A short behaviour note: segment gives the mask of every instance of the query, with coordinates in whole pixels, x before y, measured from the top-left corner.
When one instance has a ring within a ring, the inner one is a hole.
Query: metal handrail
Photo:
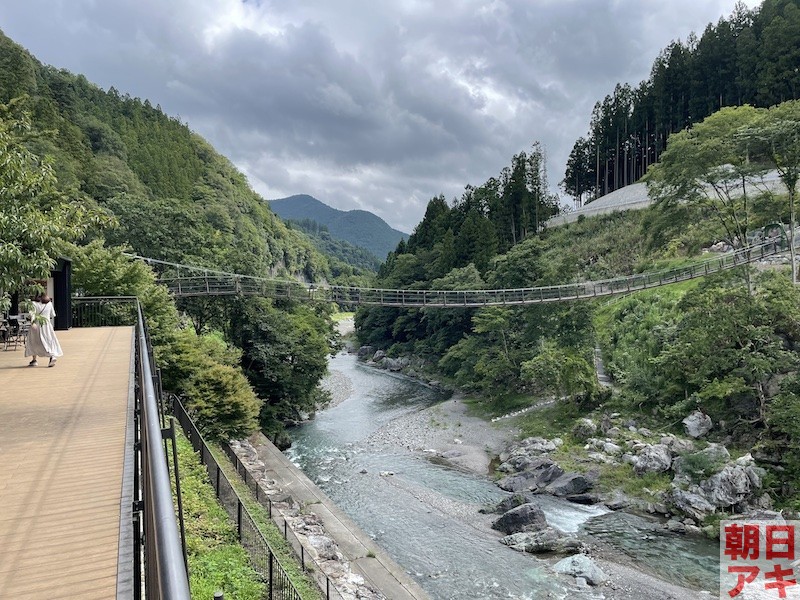
[[[143,515],[145,527],[146,563],[146,597],[167,600],[190,600],[188,576],[173,502],[170,478],[166,457],[161,447],[163,433],[159,418],[158,404],[151,365],[150,347],[146,334],[141,304],[137,302],[138,320],[136,330],[138,341],[137,355],[139,366],[137,374],[141,403],[140,407],[142,490]]]

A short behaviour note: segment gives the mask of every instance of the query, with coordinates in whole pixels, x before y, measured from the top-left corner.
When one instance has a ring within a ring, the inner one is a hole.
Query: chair
[[[16,350],[18,345],[22,344],[24,347],[25,339],[30,329],[30,323],[24,315],[19,315],[15,321],[14,320],[10,321],[9,331],[7,337],[6,337],[5,350],[8,350],[10,345],[13,343],[13,349]]]

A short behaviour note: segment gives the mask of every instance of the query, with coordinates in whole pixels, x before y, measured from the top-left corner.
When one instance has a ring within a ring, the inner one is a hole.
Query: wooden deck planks
[[[65,354],[54,368],[47,368],[47,359],[40,359],[40,367],[28,368],[23,349],[0,351],[0,596],[18,599],[47,599],[56,598],[107,599],[116,597],[123,462],[133,329],[129,327],[75,329],[57,333]]]

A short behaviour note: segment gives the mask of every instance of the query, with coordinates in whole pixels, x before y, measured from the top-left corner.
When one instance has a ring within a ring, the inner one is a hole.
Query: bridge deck
[[[55,368],[47,368],[47,359],[41,360],[39,368],[28,368],[23,349],[0,351],[0,591],[3,598],[52,599],[58,598],[105,599],[117,597],[122,508],[131,498],[122,499],[133,331],[131,327],[75,329],[57,333],[65,353]],[[123,585],[130,585],[130,576],[122,578]],[[128,525],[122,519],[122,532]]]

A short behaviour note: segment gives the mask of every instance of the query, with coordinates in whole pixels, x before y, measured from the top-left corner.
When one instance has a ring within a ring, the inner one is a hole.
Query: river
[[[291,431],[294,443],[285,453],[409,573],[435,599],[467,599],[604,598],[600,590],[578,589],[566,578],[553,576],[546,562],[510,549],[498,543],[499,535],[488,528],[491,517],[478,514],[477,509],[497,503],[508,495],[486,478],[443,465],[424,453],[375,443],[373,433],[390,422],[444,401],[444,394],[412,380],[362,365],[352,355],[340,354],[330,360],[330,370],[347,377],[351,384],[349,396],[336,406],[318,413],[315,419]],[[579,505],[546,496],[536,498],[550,523],[560,529],[600,538],[641,562],[642,566],[684,585],[714,589],[708,579],[716,577],[718,547],[706,541],[663,535],[656,521]]]

